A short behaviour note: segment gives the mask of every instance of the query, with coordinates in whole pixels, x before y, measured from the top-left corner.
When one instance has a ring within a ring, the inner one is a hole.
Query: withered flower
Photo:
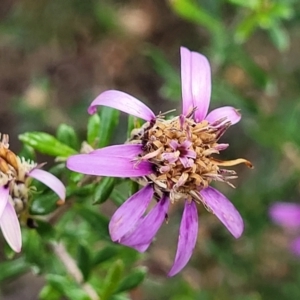
[[[214,213],[232,234],[236,239],[242,234],[244,225],[241,216],[229,200],[218,191],[210,186],[211,181],[220,181],[231,185],[230,180],[236,178],[235,171],[222,168],[242,163],[251,166],[250,162],[243,159],[224,161],[214,158],[219,152],[227,148],[228,144],[218,143],[220,138],[230,126],[238,122],[242,115],[234,108],[229,106],[216,109],[207,114],[210,101],[211,89],[211,72],[208,60],[202,55],[181,47],[182,114],[167,120],[161,113],[157,116],[145,105],[134,97],[120,91],[111,90],[103,92],[94,100],[89,108],[89,113],[94,114],[97,105],[109,106],[147,121],[141,128],[134,129],[128,141],[123,145],[116,145],[96,150],[88,154],[83,154],[72,156],[67,160],[67,167],[72,170],[86,174],[102,176],[129,177],[139,182],[144,187],[126,201],[114,214],[109,225],[109,229],[112,240],[134,248],[142,252],[148,248],[159,228],[167,217],[169,205],[180,201],[184,201],[184,208],[179,235],[178,246],[174,264],[168,276],[173,276],[183,268],[190,258],[196,243],[198,228],[197,204],[203,203],[210,212]],[[153,198],[158,202],[153,209],[145,215],[146,210]]]
[[[9,149],[9,136],[4,133],[1,140],[1,133],[0,136],[0,226],[4,237],[11,248],[16,252],[20,252],[22,244],[20,225],[18,217],[27,209],[29,199],[32,193],[31,178],[38,180],[46,185],[50,188],[64,201],[65,197],[65,187],[60,180],[50,173],[46,171],[39,169],[40,166],[33,162],[27,161],[23,158],[19,157]]]

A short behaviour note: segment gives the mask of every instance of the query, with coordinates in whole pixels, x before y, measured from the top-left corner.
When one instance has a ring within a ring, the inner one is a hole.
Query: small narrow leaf
[[[144,279],[146,275],[147,271],[148,270],[144,267],[142,267],[136,269],[126,277],[122,280],[117,290],[116,289],[116,293],[119,293],[130,290],[138,286]]]
[[[21,134],[19,135],[19,139],[25,144],[30,146],[36,150],[44,154],[46,154],[52,156],[68,157],[69,156],[77,153],[77,151],[64,144],[59,141],[53,136],[49,134],[42,132],[26,132],[28,133]]]
[[[100,214],[89,208],[87,208],[80,206],[75,206],[76,210],[81,217],[86,220],[86,221],[91,227],[100,237],[105,238],[108,240],[110,240],[108,229],[109,219],[106,217]]]
[[[0,282],[13,277],[18,276],[24,273],[29,269],[30,265],[26,262],[25,257],[26,256],[22,256],[17,259],[10,261],[1,262],[0,264],[0,268],[1,272],[0,273]]]
[[[115,129],[118,124],[119,120],[119,112],[118,110],[107,107],[103,107],[101,108],[100,121],[101,119],[100,124],[101,131],[100,129],[99,146],[100,148],[108,145],[110,142]]]
[[[96,148],[98,146],[100,134],[100,116],[96,113],[89,118],[87,128],[87,140],[88,144],[89,144]]]
[[[85,246],[81,244],[79,244],[77,250],[77,258],[78,266],[80,269],[84,278],[84,281],[87,281],[91,271],[91,255],[89,249]]]
[[[57,207],[57,201],[59,200],[58,196],[54,193],[51,193],[47,194],[37,195],[33,200],[30,207],[30,214],[35,215],[45,215],[50,213],[54,211]]]
[[[96,187],[94,196],[94,200],[93,204],[99,204],[105,202],[108,198],[113,190],[115,185],[116,179],[111,177],[105,177],[101,179],[101,180],[97,187]]]
[[[123,261],[119,260],[117,260],[112,264],[104,281],[101,298],[103,300],[107,300],[113,295],[117,288],[120,282],[123,275],[124,269],[124,265]]]
[[[96,254],[92,261],[93,266],[95,266],[112,258],[116,256],[119,252],[119,247],[113,246],[106,246],[105,248],[101,250],[97,253]]]
[[[57,134],[56,135],[58,140],[64,144],[74,149],[78,149],[79,146],[78,139],[77,135],[73,127],[70,126],[65,124],[61,124],[58,128],[57,130]]]
[[[74,282],[73,282],[66,277],[65,276],[50,274],[46,276],[46,278],[49,284],[50,285],[56,290],[62,294],[68,297],[68,299],[77,300],[90,300],[90,299],[86,293]]]

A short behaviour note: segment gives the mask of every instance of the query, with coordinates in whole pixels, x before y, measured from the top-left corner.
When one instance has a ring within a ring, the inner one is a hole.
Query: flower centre
[[[225,162],[216,159],[211,155],[220,153],[219,151],[225,149],[227,145],[216,143],[230,125],[230,123],[223,119],[211,124],[205,120],[197,124],[192,118],[188,118],[181,115],[170,120],[166,120],[157,118],[154,124],[146,123],[138,133],[135,129],[135,136],[128,142],[133,143],[141,142],[143,152],[139,160],[147,160],[155,166],[153,174],[146,177],[147,182],[153,182],[156,193],[160,196],[164,193],[168,193],[172,202],[184,199],[196,200],[197,202],[202,201],[199,192],[202,189],[208,187],[212,180],[222,181],[232,185],[228,180],[237,178],[235,171],[222,169],[219,166],[231,166],[242,162],[250,165],[250,163],[242,159]]]
[[[0,186],[8,185],[10,193],[10,200],[14,206],[17,213],[21,212],[25,209],[28,199],[29,194],[28,179],[26,173],[32,169],[36,164],[26,162],[25,160],[20,158],[14,153],[9,149],[9,139],[8,135],[4,134],[0,143]]]

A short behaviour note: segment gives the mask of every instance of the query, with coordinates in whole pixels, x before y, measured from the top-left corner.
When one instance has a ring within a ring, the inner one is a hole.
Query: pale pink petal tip
[[[139,161],[138,156],[141,152],[141,145],[131,144],[126,144],[122,145],[116,145],[98,149],[88,154],[82,154],[70,156],[67,160],[66,165],[70,170],[81,173],[98,176],[125,177],[138,177],[148,175],[153,172],[153,165],[146,161]]]
[[[239,122],[241,118],[241,115],[239,111],[233,107],[227,106],[223,107],[221,107],[216,109],[212,111],[206,116],[205,120],[206,120],[211,124],[212,124],[220,120],[225,120],[221,123],[225,122],[229,122],[228,121],[233,125]]]
[[[120,242],[121,238],[133,231],[135,229],[136,225],[146,210],[153,196],[154,192],[152,185],[147,185],[132,196],[124,203],[119,207],[112,217],[109,224],[109,230],[112,241]]]
[[[14,208],[11,203],[7,200],[6,206],[2,215],[0,219],[0,224],[3,235],[5,239],[13,251],[18,252],[22,251],[21,250],[22,245],[21,232],[19,221]]]
[[[243,232],[244,226],[243,220],[239,213],[230,201],[221,193],[212,187],[208,187],[200,191],[200,193],[203,199],[204,204],[214,213],[225,226],[229,231],[235,238],[239,238]]]
[[[279,225],[289,228],[296,228],[300,227],[300,205],[298,204],[291,203],[277,202],[272,205],[269,210],[270,217],[271,217],[273,221]]]
[[[186,115],[191,112],[192,109],[196,107],[197,109],[195,112],[195,121],[199,122],[203,120],[207,114],[210,101],[211,91],[211,72],[210,65],[206,57],[196,52],[192,52],[182,46],[180,50],[181,54],[181,73],[182,95],[182,102],[183,114]]]
[[[56,177],[52,174],[46,171],[36,168],[31,170],[28,174],[31,177],[41,182],[47,186],[51,189],[59,196],[61,200],[65,200],[66,196],[66,189],[63,183]]]
[[[100,105],[114,108],[129,114],[148,121],[155,119],[155,115],[152,110],[139,100],[128,94],[120,91],[114,90],[109,90],[102,93],[93,101],[88,109],[89,114],[94,114],[97,109],[96,107]]]
[[[183,269],[188,262],[192,254],[195,247],[198,233],[198,217],[196,204],[193,202],[190,203],[186,200],[182,218],[180,226],[177,250],[175,260],[173,266],[167,276],[174,276]]]

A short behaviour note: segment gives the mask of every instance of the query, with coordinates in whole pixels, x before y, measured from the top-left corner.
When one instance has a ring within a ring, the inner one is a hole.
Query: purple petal
[[[142,153],[142,145],[140,144],[123,144],[121,145],[115,145],[97,149],[89,153],[90,154],[94,154],[108,156],[114,156],[128,158],[133,159]]]
[[[179,146],[179,144],[176,140],[172,140],[169,142],[169,146],[174,150],[177,150]]]
[[[21,251],[22,243],[20,226],[19,221],[14,208],[11,203],[7,201],[5,209],[0,219],[0,224],[3,235],[9,245],[12,249],[12,250],[16,252],[20,252]]]
[[[59,196],[61,200],[65,200],[66,194],[66,189],[62,182],[56,177],[52,174],[46,171],[36,168],[31,170],[27,175],[41,182],[47,186],[51,189]]]
[[[129,114],[148,121],[155,119],[155,115],[150,108],[149,108],[143,103],[129,94],[120,91],[114,90],[109,90],[102,93],[93,101],[88,109],[89,114],[94,114],[97,110],[96,106],[102,105],[114,108]]]
[[[113,241],[118,241],[134,228],[139,220],[142,216],[147,208],[153,196],[154,192],[152,185],[147,185],[128,199],[125,203],[121,205],[113,215],[109,224],[109,230],[111,237]]]
[[[300,205],[292,203],[289,203],[277,202],[270,207],[269,213],[273,221],[278,224],[285,227],[291,228],[295,228],[300,227]]]
[[[300,237],[299,237],[294,240],[293,241],[290,246],[291,250],[295,255],[300,256]]]
[[[185,205],[183,214],[180,226],[178,245],[176,254],[175,261],[168,275],[169,276],[173,276],[182,270],[189,260],[191,256],[196,243],[198,232],[198,217],[196,204],[192,201],[190,204],[188,201],[185,201]]]
[[[6,206],[8,199],[9,193],[9,189],[2,186],[1,188],[0,186],[0,219],[2,215]]]
[[[194,165],[194,161],[192,159],[188,159],[188,157],[179,157],[181,163],[184,167],[185,168],[189,168],[193,166]]]
[[[201,196],[203,197],[203,201],[206,206],[214,213],[230,232],[235,238],[239,238],[242,233],[244,228],[244,224],[242,219],[239,213],[230,201],[221,193],[212,187],[208,187],[200,191]]]
[[[182,99],[182,115],[186,115],[191,112],[194,107],[193,96],[192,98],[191,81],[191,53],[187,48],[183,47],[180,48],[181,62],[181,77]]]
[[[141,152],[141,145],[129,145],[119,145],[107,147],[94,151],[89,154],[82,154],[71,156],[68,159],[66,165],[70,170],[86,174],[100,176],[125,177],[138,177],[148,175],[153,173],[152,164],[146,161],[138,161],[137,157]]]
[[[158,230],[161,226],[167,214],[170,202],[168,197],[164,196],[147,215],[138,222],[136,229],[127,236],[121,239],[120,243],[131,247],[141,252],[145,252],[151,243]]]
[[[192,52],[192,71],[191,69],[192,75],[192,92],[194,103],[197,108],[195,112],[195,122],[199,122],[203,120],[207,114],[210,102],[211,90],[211,74],[210,65],[206,57],[196,52]]]
[[[231,125],[233,125],[239,122],[241,118],[241,115],[238,110],[234,108],[229,106],[224,106],[226,107],[221,107],[216,109],[212,111],[206,116],[205,120],[206,120],[211,124],[221,119],[222,119],[226,118],[225,122],[231,121]]]
[[[196,52],[192,52],[185,48],[181,46],[181,72],[182,94],[182,100],[183,114],[188,114],[192,108],[197,107],[197,109],[195,112],[195,121],[198,122],[202,121],[205,117],[207,113],[210,101],[211,89],[211,72],[209,63],[206,57]]]

